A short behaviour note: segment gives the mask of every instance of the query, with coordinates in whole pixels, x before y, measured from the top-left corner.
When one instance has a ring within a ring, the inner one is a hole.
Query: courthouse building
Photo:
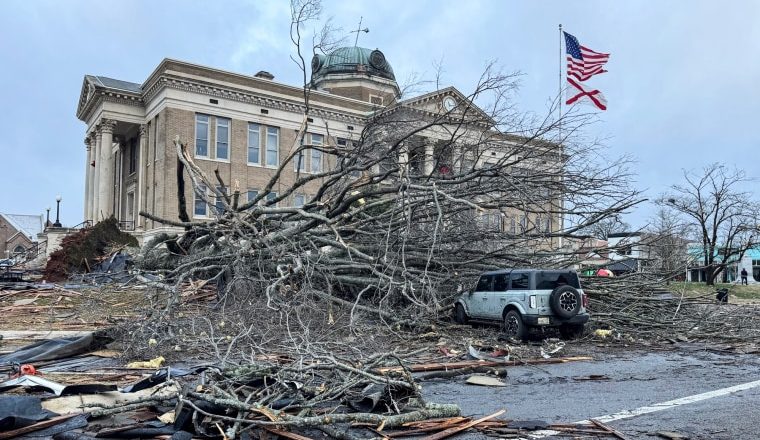
[[[196,164],[211,177],[216,169],[228,185],[238,182],[242,194],[249,199],[259,194],[282,161],[295,147],[297,135],[304,121],[303,87],[278,83],[268,71],[247,75],[165,58],[142,84],[91,75],[85,75],[76,116],[86,124],[85,144],[87,152],[84,218],[95,222],[114,215],[125,230],[131,230],[140,240],[170,228],[137,215],[141,211],[166,219],[178,220],[177,174],[177,152],[172,142],[177,135],[187,146]],[[357,47],[343,47],[327,55],[316,55],[312,61],[309,126],[306,142],[313,145],[324,143],[347,148],[358,138],[371,116],[388,105],[403,104],[432,114],[449,111],[467,98],[451,87],[398,103],[400,91],[392,68],[381,51]],[[215,207],[195,196],[189,181],[184,189],[189,211],[194,220],[212,218]],[[328,158],[313,148],[300,162],[300,173],[316,173],[331,165]],[[320,185],[315,180],[305,187],[304,193],[296,193],[278,203],[300,206]],[[433,155],[436,141],[434,132],[419,140],[425,158]],[[280,177],[278,185],[288,187],[296,178],[296,166],[288,166]],[[280,187],[274,187],[266,198],[277,198]],[[429,173],[430,162],[423,161],[421,167]]]

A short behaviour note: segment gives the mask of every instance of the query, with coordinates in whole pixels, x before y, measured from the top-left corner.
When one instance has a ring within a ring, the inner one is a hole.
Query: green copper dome
[[[358,47],[343,47],[337,49],[329,54],[325,55],[318,54],[313,57],[311,65],[313,78],[317,79],[329,74],[341,74],[362,73],[377,76],[395,81],[395,77],[392,68],[381,51]]]

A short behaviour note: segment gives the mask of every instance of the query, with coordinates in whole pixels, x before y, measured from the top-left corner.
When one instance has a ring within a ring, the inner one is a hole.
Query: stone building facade
[[[87,153],[84,220],[98,221],[113,215],[120,221],[123,229],[132,231],[140,241],[170,228],[139,215],[140,210],[163,219],[178,220],[177,153],[173,140],[177,137],[186,143],[195,163],[210,177],[217,170],[225,183],[240,190],[246,200],[258,196],[283,159],[296,148],[297,136],[304,123],[304,88],[276,82],[271,74],[263,72],[250,76],[165,58],[143,83],[139,84],[93,75],[85,75],[76,116],[87,125],[84,140]],[[370,117],[383,108],[398,103],[400,93],[392,68],[381,51],[347,46],[313,58],[307,141],[311,144],[323,143],[349,148],[360,136]],[[449,110],[466,98],[452,87],[405,101],[410,106],[430,114]],[[214,215],[213,201],[206,203],[194,193],[188,181],[183,193],[193,220],[209,219]],[[301,161],[300,174],[315,172],[333,166],[330,158],[312,149]],[[431,132],[420,136],[422,156],[420,171],[431,172],[437,133]],[[296,165],[286,167],[277,184],[265,198],[279,198],[280,187],[288,187],[297,176]],[[300,193],[293,194],[277,202],[293,206],[301,205],[321,184],[314,180]],[[514,229],[520,218],[516,216],[498,227]]]

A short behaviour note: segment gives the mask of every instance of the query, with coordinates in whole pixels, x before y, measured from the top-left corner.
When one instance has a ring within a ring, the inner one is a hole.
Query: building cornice
[[[271,97],[238,88],[223,86],[170,74],[162,74],[157,77],[145,91],[143,98],[144,102],[149,102],[164,89],[172,89],[194,93],[227,100],[235,101],[253,105],[263,108],[279,110],[294,113],[302,113],[306,111],[306,107],[303,103],[292,100]],[[320,107],[318,103],[312,101],[311,107],[312,115],[328,120],[338,121],[353,124],[364,124],[368,118],[358,115]]]

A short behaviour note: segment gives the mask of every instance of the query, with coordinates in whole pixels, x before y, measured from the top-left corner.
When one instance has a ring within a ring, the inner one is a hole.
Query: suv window
[[[479,292],[491,291],[492,282],[493,276],[490,276],[484,275],[482,276],[481,276],[476,287],[476,291]]]
[[[525,273],[511,273],[510,275],[511,285],[511,289],[516,290],[525,290],[529,289],[529,274]]]
[[[536,273],[536,290],[552,290],[561,285],[569,285],[575,288],[580,288],[578,276],[575,272],[554,272],[545,271]]]
[[[499,274],[494,276],[494,291],[498,292],[502,292],[508,290],[508,286],[509,274]]]

